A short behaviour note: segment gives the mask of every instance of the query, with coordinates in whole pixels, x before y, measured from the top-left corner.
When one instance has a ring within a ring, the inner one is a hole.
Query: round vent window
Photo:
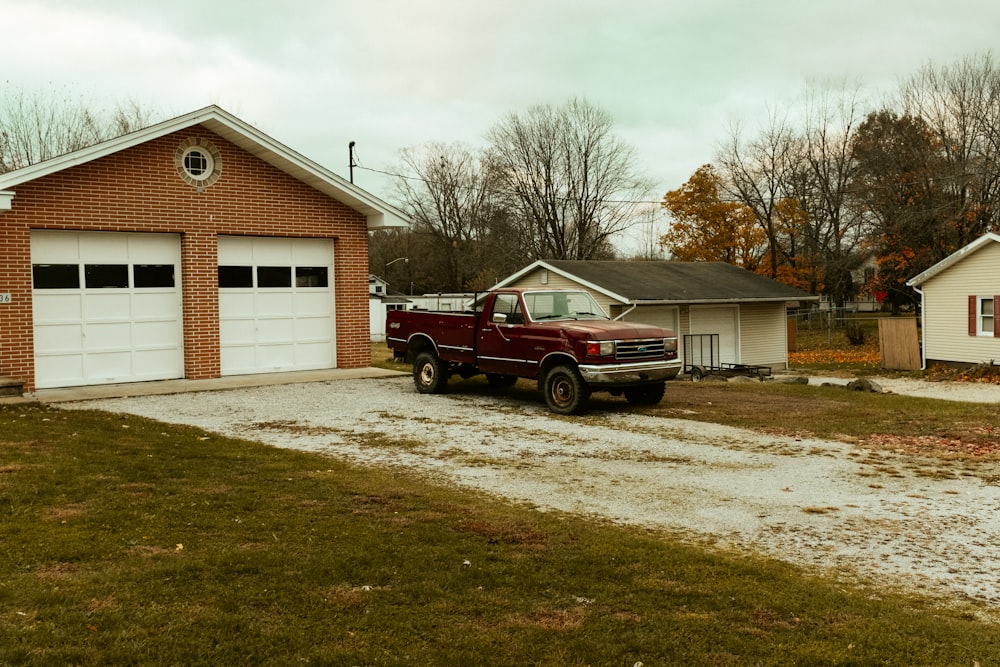
[[[221,156],[218,150],[212,143],[204,139],[194,138],[185,141],[178,148],[175,155],[175,161],[178,174],[190,185],[200,188],[208,187],[216,182],[221,174]]]

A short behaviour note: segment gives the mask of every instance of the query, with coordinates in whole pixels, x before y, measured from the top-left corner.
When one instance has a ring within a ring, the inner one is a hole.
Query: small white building
[[[395,310],[407,310],[411,308],[410,300],[400,293],[391,291],[389,287],[389,283],[382,278],[373,274],[369,274],[369,304],[370,326],[370,341],[375,342],[381,342],[385,340],[386,336],[385,324],[388,311]]]
[[[907,282],[921,294],[923,363],[926,367],[936,362],[950,364],[1000,364],[1000,318],[996,307],[1000,302],[1000,234],[988,233],[952,254]]]

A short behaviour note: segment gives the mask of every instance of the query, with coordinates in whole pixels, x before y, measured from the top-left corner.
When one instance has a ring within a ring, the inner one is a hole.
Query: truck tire
[[[665,383],[660,382],[652,384],[629,388],[623,391],[629,403],[633,405],[643,405],[648,406],[658,404],[662,399],[665,393]]]
[[[543,389],[546,402],[552,412],[566,415],[575,414],[582,410],[591,393],[589,388],[576,368],[568,365],[559,365],[549,371],[545,378]]]
[[[446,364],[433,352],[426,351],[418,354],[414,361],[413,370],[413,376],[415,387],[419,393],[428,394],[442,393],[448,380],[448,374]]]

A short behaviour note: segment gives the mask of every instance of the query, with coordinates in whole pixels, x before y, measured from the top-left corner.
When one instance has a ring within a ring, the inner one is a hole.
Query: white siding
[[[924,294],[924,358],[928,360],[973,363],[1000,361],[1000,338],[968,335],[968,299],[969,295],[986,296],[1000,295],[1000,243],[989,243],[971,255],[959,261],[941,273],[927,281],[922,287]]]

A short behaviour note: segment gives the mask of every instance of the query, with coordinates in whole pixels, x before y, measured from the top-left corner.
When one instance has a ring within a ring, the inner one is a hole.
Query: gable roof
[[[366,216],[368,229],[408,226],[409,222],[404,214],[385,202],[275,140],[217,106],[212,105],[122,136],[16,170],[0,174],[0,213],[11,208],[11,201],[17,193],[8,189],[23,183],[127,149],[180,130],[199,125],[248,152],[283,172]]]
[[[993,242],[1000,243],[1000,234],[992,233],[987,233],[947,257],[916,276],[907,281],[907,286],[916,287],[926,282],[930,279],[984,247]]]
[[[718,262],[629,261],[539,260],[498,284],[498,288],[512,283],[536,269],[546,269],[625,303],[647,304],[765,302],[803,301],[819,299],[805,292],[733,265]]]

